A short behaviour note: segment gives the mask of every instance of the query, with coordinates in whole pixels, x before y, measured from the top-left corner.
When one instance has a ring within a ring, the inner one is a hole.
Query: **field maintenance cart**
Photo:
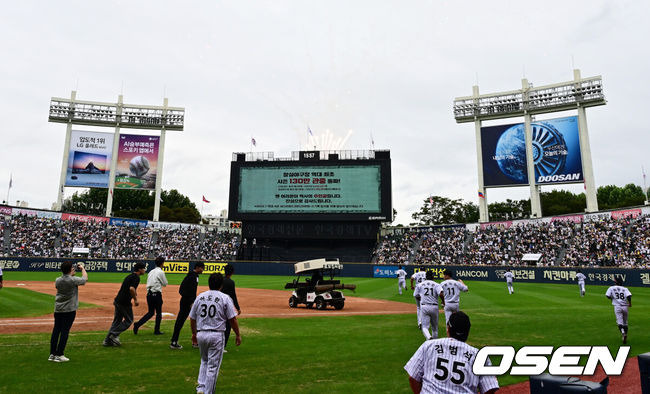
[[[294,264],[295,273],[299,276],[291,282],[285,285],[285,289],[294,289],[289,300],[289,306],[294,309],[300,304],[305,304],[307,308],[317,307],[315,309],[324,310],[329,304],[338,310],[343,309],[345,302],[345,297],[342,291],[344,289],[355,290],[357,285],[349,284],[341,284],[339,280],[334,280],[334,275],[339,274],[344,265],[339,263],[338,259],[314,259]],[[301,282],[301,277],[305,277],[305,281]],[[328,275],[330,279],[325,279]]]

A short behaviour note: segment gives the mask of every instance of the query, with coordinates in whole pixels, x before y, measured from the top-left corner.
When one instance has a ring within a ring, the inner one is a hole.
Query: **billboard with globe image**
[[[108,188],[109,176],[113,145],[114,134],[108,133],[72,130],[71,133],[65,186],[70,187]]]
[[[155,189],[157,170],[159,140],[158,136],[135,135],[121,134],[118,146],[115,182],[115,188],[138,189]]]
[[[537,184],[577,183],[584,181],[582,168],[577,116],[531,122],[533,157]],[[524,123],[485,127],[481,129],[483,171],[484,175],[484,186],[490,187],[528,185]]]

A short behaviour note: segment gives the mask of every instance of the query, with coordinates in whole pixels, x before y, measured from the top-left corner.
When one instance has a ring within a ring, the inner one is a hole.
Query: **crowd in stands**
[[[58,257],[59,253],[58,248],[55,248],[55,240],[59,237],[58,221],[43,218],[31,217],[21,215],[11,216],[9,224],[11,228],[10,246],[7,255],[12,256]]]
[[[158,237],[157,241],[153,247],[153,256],[166,256],[166,258],[171,260],[182,259],[195,259],[199,258],[201,246],[201,233],[200,228],[191,228],[162,229],[158,230]]]
[[[84,247],[89,249],[88,258],[131,259],[143,259],[164,256],[169,260],[184,259],[219,260],[235,257],[239,243],[238,234],[225,231],[207,230],[204,235],[204,228],[197,226],[171,229],[147,227],[109,226],[107,222],[61,220],[19,215],[14,215],[7,221],[0,215],[0,256],[33,257],[71,257],[74,247]],[[5,227],[10,230],[9,245],[5,252]]]
[[[582,230],[575,235],[568,245],[563,263],[569,266],[583,266],[587,265],[598,266],[618,266],[631,267],[650,266],[650,216],[646,215],[635,219],[622,218],[617,220],[609,219],[584,223]]]
[[[373,253],[373,261],[375,261],[379,264],[408,264],[412,255],[414,254],[413,248],[418,237],[417,232],[405,232],[407,233],[396,235],[385,235],[379,242]]]
[[[464,264],[464,250],[467,233],[466,229],[451,229],[453,230],[431,231],[427,231],[420,235],[421,242],[414,260],[414,264],[430,264],[435,262],[438,264]]]
[[[372,262],[378,264],[446,264],[521,265],[524,254],[539,252],[542,256],[541,264],[563,266],[601,266],[650,267],[650,214],[636,218],[604,219],[580,222],[567,221],[525,222],[508,227],[496,226],[477,227],[474,232],[461,228],[407,228],[381,237],[373,253]],[[62,220],[17,215],[9,217],[0,216],[0,255],[30,257],[70,257],[74,247],[88,247],[90,258],[136,259],[152,258],[161,255],[171,260],[228,260],[236,257],[242,239],[237,233],[196,226],[179,228],[127,227],[110,227],[107,222]]]
[[[636,218],[602,219],[575,223],[574,221],[526,222],[508,227],[497,225],[487,226],[468,233],[464,230],[404,231],[403,233],[384,236],[378,244],[373,260],[378,264],[403,264],[407,261],[412,264],[435,264],[520,265],[525,264],[522,260],[525,254],[542,254],[540,265],[571,266],[597,266],[650,267],[650,214]]]
[[[105,245],[105,257],[117,259],[134,259],[149,258],[156,257],[150,253],[153,230],[151,227],[139,227],[141,226],[129,227],[114,227],[110,229],[110,235],[107,239]]]
[[[521,260],[525,254],[530,254],[537,253],[542,254],[541,264],[546,265],[554,265],[557,261],[561,250],[568,245],[569,239],[576,233],[576,226],[574,222],[568,221],[554,221],[554,222],[534,224],[531,223],[513,227],[514,234],[514,259],[511,263]]]
[[[106,241],[106,224],[92,221],[86,222],[71,220],[69,221],[61,221],[60,231],[61,235],[61,254],[57,257],[66,256],[71,256],[74,247],[85,247],[89,249],[88,257],[93,258],[104,257],[103,249]]]
[[[205,239],[200,250],[200,258],[204,260],[222,260],[235,258],[240,242],[240,238],[238,234],[233,232],[213,231],[207,231],[205,235]]]

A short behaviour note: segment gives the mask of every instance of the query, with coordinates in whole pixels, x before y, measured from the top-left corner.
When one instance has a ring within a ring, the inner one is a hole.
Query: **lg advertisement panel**
[[[70,187],[108,188],[110,167],[112,156],[114,134],[108,133],[72,130],[71,135],[69,149],[68,163],[65,186]]]

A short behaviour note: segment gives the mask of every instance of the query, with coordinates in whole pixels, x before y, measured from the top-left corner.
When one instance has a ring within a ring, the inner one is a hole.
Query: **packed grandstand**
[[[507,222],[463,225],[419,227],[394,227],[382,229],[372,255],[372,262],[378,264],[418,264],[520,265],[524,254],[541,253],[541,265],[570,266],[611,266],[643,268],[650,268],[650,214],[645,208],[591,215],[579,215]],[[4,214],[0,216],[0,257],[71,257],[73,247],[88,247],[89,258],[112,259],[145,259],[160,255],[169,259],[222,260],[236,259],[243,244],[239,232],[219,230],[207,226],[125,220],[118,222],[104,218],[19,209],[10,212],[10,207],[4,207]]]

